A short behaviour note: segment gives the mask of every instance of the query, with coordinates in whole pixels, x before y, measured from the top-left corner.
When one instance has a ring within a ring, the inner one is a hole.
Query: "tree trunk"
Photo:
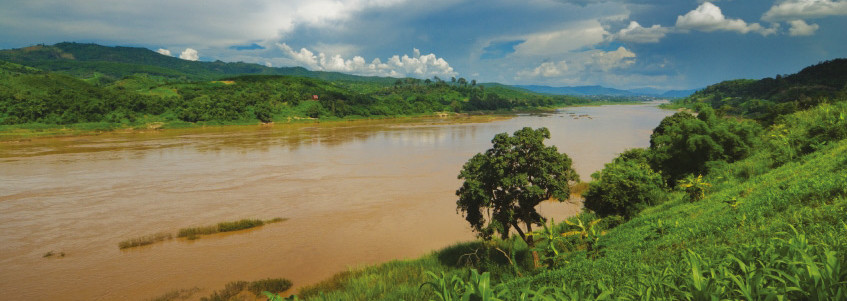
[[[534,269],[536,269],[540,268],[540,259],[537,250],[532,250],[533,262]],[[526,241],[529,248],[534,248],[534,240],[532,235],[529,235]],[[531,223],[527,222],[526,221],[527,233],[532,233],[532,227]]]

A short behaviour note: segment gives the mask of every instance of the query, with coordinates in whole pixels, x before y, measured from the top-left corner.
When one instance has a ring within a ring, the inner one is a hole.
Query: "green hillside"
[[[847,156],[847,99],[834,90],[826,90],[833,93],[807,108],[797,107],[788,114],[779,114],[764,122],[723,115],[731,110],[715,110],[696,98],[689,98],[689,105],[698,105],[697,116],[682,111],[665,119],[652,133],[650,148],[628,150],[594,174],[584,195],[585,211],[561,224],[550,221],[532,234],[538,241],[531,247],[517,236],[461,243],[415,260],[403,260],[341,273],[323,282],[303,289],[290,299],[322,300],[847,300]],[[782,95],[781,88],[757,91],[736,87],[734,99],[742,104],[757,96]],[[810,87],[812,80],[798,80],[805,76],[794,76],[798,87]],[[732,82],[727,82],[708,88],[714,93]],[[815,84],[838,82],[827,79],[814,79]],[[540,265],[536,267],[532,252],[539,254]],[[803,71],[828,69],[827,64]]]
[[[330,81],[349,81],[372,82],[391,84],[395,79],[388,78],[355,76],[334,72],[314,72],[301,67],[274,68],[255,64],[239,62],[229,63],[218,61],[212,62],[190,61],[160,54],[145,48],[117,46],[113,47],[90,44],[63,42],[51,46],[39,45],[18,49],[0,50],[0,60],[16,63],[49,71],[63,72],[77,77],[88,78],[104,76],[107,81],[116,80],[138,73],[164,77],[173,80],[213,80],[228,76],[247,74],[286,75],[317,78]]]
[[[110,47],[88,44],[61,43],[54,46],[39,46],[2,52],[6,57],[22,64],[0,61],[0,131],[53,128],[77,128],[103,130],[118,128],[189,126],[193,124],[242,124],[303,119],[367,118],[418,115],[440,112],[503,111],[534,109],[589,102],[585,99],[565,96],[547,96],[499,85],[488,88],[461,79],[457,82],[434,81],[409,78],[371,78],[331,73],[311,72],[301,68],[269,68],[253,64],[187,61],[165,56],[142,48]],[[307,76],[263,74],[283,71]],[[338,78],[340,80],[325,80],[320,77]]]
[[[712,85],[679,102],[690,106],[696,103],[708,104],[717,110],[758,120],[768,123],[774,122],[777,116],[811,108],[820,103],[827,102],[847,96],[847,59],[840,58],[828,61],[807,67],[795,74],[757,80],[732,80]]]

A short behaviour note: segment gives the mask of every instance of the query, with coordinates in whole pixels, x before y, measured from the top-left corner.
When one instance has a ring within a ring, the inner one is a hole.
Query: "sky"
[[[542,0],[437,0],[417,1],[395,0],[208,0],[0,0],[0,48],[6,49],[68,41],[97,43],[102,45],[143,47],[182,59],[231,62],[242,61],[276,67],[302,66],[311,70],[334,71],[360,75],[449,79],[453,77],[508,84],[532,84],[556,86],[598,85],[617,88],[693,89],[733,78],[761,78],[794,73],[806,66],[847,55],[847,0]]]

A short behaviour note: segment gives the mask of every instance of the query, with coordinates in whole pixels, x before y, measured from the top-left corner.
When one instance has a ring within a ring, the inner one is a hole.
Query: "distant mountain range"
[[[681,90],[662,90],[650,88],[644,88],[625,90],[617,89],[594,85],[595,86],[570,86],[556,87],[536,85],[516,85],[516,87],[539,93],[558,95],[596,96],[600,95],[607,96],[647,96],[671,98],[680,98],[689,96],[699,89]]]

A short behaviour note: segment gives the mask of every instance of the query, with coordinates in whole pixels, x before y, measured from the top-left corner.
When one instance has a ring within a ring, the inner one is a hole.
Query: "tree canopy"
[[[762,129],[759,125],[753,122],[737,121],[725,118],[718,118],[710,107],[703,106],[697,117],[685,112],[680,112],[662,120],[660,124],[653,132],[650,139],[650,154],[652,158],[651,164],[654,170],[661,171],[670,185],[690,174],[702,174],[706,172],[706,162],[713,161],[720,161],[733,162],[748,156]]]
[[[457,190],[457,211],[461,211],[474,230],[481,238],[490,239],[492,235],[498,234],[505,239],[509,237],[510,229],[514,228],[523,240],[531,245],[532,239],[527,234],[532,231],[532,225],[542,225],[544,219],[534,208],[541,202],[553,198],[560,201],[568,199],[570,193],[569,182],[578,181],[578,175],[571,167],[572,161],[566,154],[558,152],[556,146],[544,146],[543,141],[551,137],[548,128],[533,129],[526,127],[517,131],[511,136],[507,133],[497,134],[492,141],[492,148],[483,153],[478,153],[465,164],[458,177],[465,180],[462,187]]]
[[[660,174],[652,170],[647,161],[647,152],[643,149],[633,149],[623,153],[612,162],[605,165],[604,169],[591,175],[593,180],[589,185],[588,190],[584,192],[584,207],[593,211],[602,216],[615,215],[621,215],[627,218],[634,217],[642,208],[660,203],[665,199],[665,184]]]

